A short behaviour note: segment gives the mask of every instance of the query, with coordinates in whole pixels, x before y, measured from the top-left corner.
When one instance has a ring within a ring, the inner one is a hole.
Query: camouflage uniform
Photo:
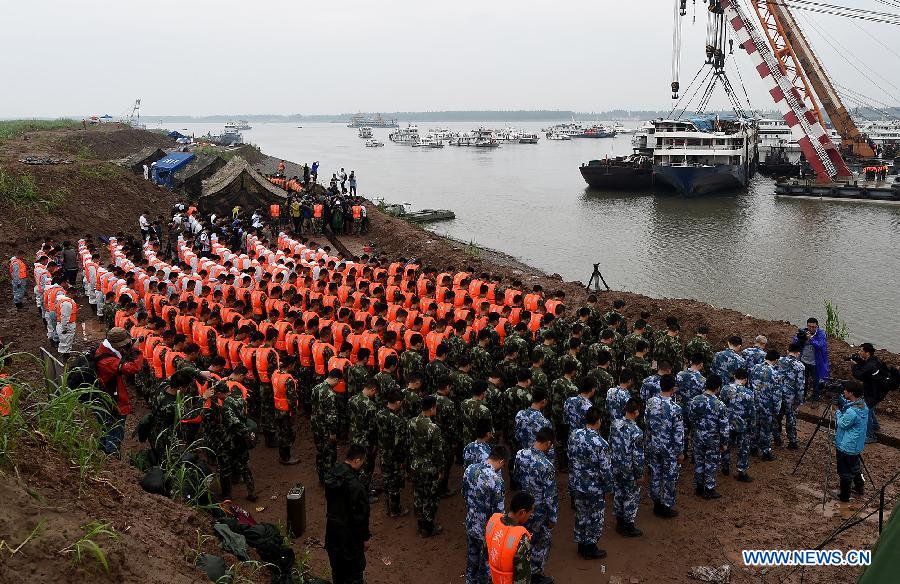
[[[640,487],[635,483],[643,475],[644,458],[643,443],[643,433],[633,420],[622,418],[613,420],[610,435],[610,445],[612,453],[612,469],[614,480],[614,510],[616,517],[621,517],[626,522],[633,523],[637,513],[640,496]]]
[[[532,354],[539,353],[543,356],[543,365],[542,367],[546,374],[548,379],[555,379],[562,375],[559,363],[559,359],[554,348],[548,345],[542,344],[535,347]]]
[[[449,366],[443,361],[435,359],[435,360],[428,362],[425,368],[425,378],[426,387],[436,390],[436,382],[443,376],[451,373]]]
[[[448,490],[447,483],[452,465],[457,456],[461,457],[461,449],[459,442],[461,427],[460,415],[456,405],[449,397],[438,394],[434,394],[437,404],[437,412],[433,420],[440,430],[442,438],[443,454],[443,467],[440,468],[441,474],[440,489],[439,494],[442,494]]]
[[[517,381],[517,373],[519,366],[515,360],[504,358],[497,366],[497,370],[499,371],[502,381],[508,386],[516,385]]]
[[[469,374],[459,370],[455,370],[453,373],[453,386],[451,394],[453,400],[457,405],[468,399],[472,396],[472,387],[473,381]]]
[[[608,389],[606,396],[606,401],[610,419],[614,425],[615,420],[620,420],[624,418],[626,404],[631,396],[630,392],[626,389],[619,386],[616,386]]]
[[[502,389],[489,382],[487,388],[485,395],[485,402],[492,415],[493,425],[495,432],[503,429],[503,421],[504,393]]]
[[[731,348],[728,348],[715,354],[709,370],[711,373],[719,375],[724,385],[734,381],[734,374],[737,369],[745,366],[745,359],[739,354]]]
[[[488,375],[494,366],[494,361],[489,351],[479,345],[474,347],[471,352],[472,364],[471,376],[476,379],[487,379]]]
[[[602,534],[605,506],[605,493],[613,491],[613,479],[611,469],[611,455],[609,445],[596,430],[584,427],[573,430],[569,440],[568,447],[570,466],[568,486],[575,512],[574,538],[577,544],[594,545]]]
[[[204,411],[203,425],[208,446],[215,452],[220,479],[229,482],[232,476],[241,477],[251,492],[253,488],[253,479],[249,464],[249,431],[247,427],[246,404],[240,389],[236,387],[229,392],[221,405],[215,399],[211,399],[210,408]],[[221,380],[217,384],[225,384],[227,380]]]
[[[489,578],[485,537],[485,527],[492,514],[504,512],[504,479],[488,462],[477,462],[467,467],[463,474],[462,494],[466,504],[465,524],[467,539],[467,563],[465,580],[466,584],[482,584],[487,582]]]
[[[577,396],[578,392],[578,386],[572,381],[564,376],[555,380],[551,385],[550,398],[550,415],[556,435],[555,445],[557,452],[561,453],[563,464],[565,464],[566,451],[570,429],[565,422],[564,407],[566,401],[571,397]]]
[[[679,336],[669,336],[666,332],[662,332],[655,342],[654,349],[654,357],[657,362],[666,361],[672,364],[674,370],[680,369],[684,364],[684,352]]]
[[[446,343],[448,349],[447,358],[447,362],[453,367],[457,366],[460,358],[469,350],[463,338],[454,334],[452,334],[443,342]]]
[[[546,373],[542,368],[532,367],[531,370],[531,378],[532,382],[531,386],[531,390],[534,391],[538,389],[542,389],[549,392],[550,388],[549,381]]]
[[[492,420],[491,412],[486,404],[484,399],[479,399],[474,396],[462,402],[460,410],[462,424],[462,443],[467,444],[478,438],[475,434],[475,431],[478,421],[482,419]]]
[[[351,398],[361,393],[365,382],[372,376],[365,364],[359,363],[350,367],[347,372],[346,381],[347,392],[350,398]]]
[[[392,375],[385,371],[381,371],[374,376],[374,380],[377,382],[379,387],[378,394],[383,400],[392,390],[399,390],[399,386],[396,380]]]
[[[367,396],[363,393],[359,393],[350,399],[348,408],[350,421],[349,428],[349,438],[351,443],[359,444],[367,449],[368,454],[360,478],[361,482],[369,489],[375,465],[375,458],[377,442],[377,434],[376,417],[378,410],[375,400]]]
[[[696,353],[699,353],[703,355],[703,362],[706,371],[710,371],[710,367],[714,358],[714,352],[711,343],[706,339],[696,334],[692,339],[689,340],[684,349],[684,354],[688,359]]]
[[[647,400],[645,417],[647,432],[646,450],[648,466],[650,470],[650,495],[652,499],[668,507],[674,507],[680,470],[680,465],[677,459],[684,452],[684,427],[681,407],[670,397],[656,395]]]
[[[554,464],[547,455],[530,445],[516,453],[514,469],[515,479],[521,490],[532,495],[535,500],[534,512],[525,526],[531,533],[532,556],[531,561],[532,574],[542,574],[545,563],[549,553],[551,534],[550,522],[556,524],[558,512],[558,497]]]
[[[178,403],[177,397],[164,391],[168,386],[168,382],[163,382],[159,387],[157,396],[152,405],[153,423],[151,433],[150,443],[153,450],[159,458],[165,457],[167,450],[172,450],[174,456],[178,457],[182,453],[173,451],[179,446],[181,429],[180,419],[184,417]],[[182,407],[186,409],[187,401],[182,399]]]
[[[779,442],[781,437],[782,418],[785,418],[785,429],[789,443],[796,444],[797,440],[796,417],[796,408],[803,403],[805,383],[805,365],[790,354],[779,359],[778,366],[783,382],[781,394],[781,403],[774,426],[774,433]]]
[[[652,370],[651,363],[645,359],[640,357],[633,356],[628,358],[625,364],[624,369],[631,371],[635,379],[635,384],[651,375]]]
[[[537,433],[542,429],[546,427],[551,427],[551,423],[539,410],[529,407],[517,413],[515,419],[515,433],[516,443],[521,448],[526,448],[534,443]]]
[[[568,363],[573,363],[575,366],[575,373],[574,378],[577,379],[581,377],[583,371],[584,371],[582,362],[578,357],[570,353],[567,353],[560,358],[560,371],[565,371],[566,365]]]
[[[445,449],[440,429],[426,416],[421,414],[409,422],[408,427],[410,447],[410,473],[413,485],[414,510],[416,518],[421,522],[433,522],[436,514],[439,496],[439,485],[445,464],[444,455]]]
[[[588,409],[593,406],[592,400],[581,395],[577,395],[566,399],[564,406],[564,418],[566,427],[569,429],[570,433],[576,430],[584,427],[584,418]]]
[[[742,356],[745,361],[745,367],[749,375],[755,368],[755,367],[765,361],[766,351],[756,346],[752,346],[742,350]]]
[[[781,400],[782,376],[775,367],[764,362],[753,368],[750,379],[756,398],[755,402],[757,418],[757,439],[755,445],[763,455],[771,454],[773,428]]]
[[[410,420],[421,413],[421,398],[418,394],[407,387],[401,390],[401,394],[403,398],[401,405],[400,412],[405,419]]]
[[[597,342],[590,345],[585,352],[584,360],[584,364],[587,370],[591,370],[597,366],[599,362],[599,355],[604,352],[608,353],[611,359],[609,363],[609,368],[615,373],[619,372],[618,359],[614,348],[601,342]]]
[[[468,443],[464,449],[463,456],[463,467],[467,468],[474,463],[485,462],[490,454],[491,448],[489,444],[482,442],[476,440]]]
[[[410,349],[403,352],[400,356],[399,369],[401,374],[401,378],[404,383],[408,382],[412,374],[418,374],[423,377],[423,384],[425,370],[423,357],[420,351]]]
[[[387,408],[383,408],[376,414],[377,446],[385,493],[390,497],[394,497],[398,500],[404,486],[404,475],[403,468],[406,463],[408,455],[408,432],[407,423],[398,410],[396,413]]]
[[[699,487],[703,486],[708,489],[714,489],[716,485],[716,475],[720,465],[720,452],[722,446],[727,444],[730,434],[727,407],[715,396],[705,392],[691,400],[689,408],[689,415],[692,421],[694,446],[695,476],[695,485]]]
[[[337,453],[337,444],[330,438],[337,435],[339,423],[338,416],[337,395],[326,380],[313,387],[311,395],[312,411],[310,423],[316,451],[315,464],[320,483],[324,482],[325,473],[333,467],[336,461]]]
[[[677,389],[676,398],[684,411],[687,411],[693,398],[701,394],[705,391],[705,384],[706,380],[702,373],[689,368],[676,374],[676,387]],[[686,431],[685,442],[685,454],[690,450],[690,442],[693,436],[692,428],[693,420],[689,415],[685,420],[685,427]]]
[[[529,408],[532,401],[532,393],[530,389],[519,385],[513,385],[504,395],[505,399],[504,408],[504,419],[506,427],[506,436],[514,451],[528,445],[517,445],[515,438],[515,421],[517,413],[522,410]]]
[[[640,397],[646,405],[651,397],[658,395],[661,391],[660,383],[661,375],[655,374],[644,379],[641,385],[640,392]]]
[[[723,469],[730,469],[731,449],[736,450],[736,468],[739,473],[746,473],[749,467],[752,428],[756,427],[756,415],[755,396],[753,391],[749,386],[733,383],[721,389],[720,398],[726,406],[729,416],[729,424],[731,431],[728,449],[722,456],[723,460],[722,465]]]
[[[531,364],[531,353],[530,344],[515,331],[513,331],[506,336],[504,344],[504,349],[507,350],[514,345],[518,351],[518,361],[520,366],[527,367]]]

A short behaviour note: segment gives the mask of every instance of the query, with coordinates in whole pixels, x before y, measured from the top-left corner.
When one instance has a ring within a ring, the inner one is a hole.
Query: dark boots
[[[730,473],[730,465],[728,462],[724,462],[721,467],[721,471],[724,476],[728,476]]]
[[[722,495],[717,492],[715,488],[704,488],[703,498],[708,500],[719,499]]]
[[[753,479],[745,472],[741,472],[736,475],[736,480],[747,483],[752,482]]]
[[[607,556],[606,551],[598,548],[596,544],[584,544],[578,543],[578,554],[584,559],[601,559]]]
[[[277,446],[276,438],[274,432],[265,432],[264,436],[265,446],[269,448],[272,448]]]
[[[436,525],[434,521],[426,521],[420,520],[418,523],[418,530],[417,528],[418,535],[425,538],[440,535],[443,531],[443,527],[439,525]]]
[[[862,496],[864,493],[864,480],[862,474],[857,474],[853,481],[852,491],[855,495]]]
[[[300,461],[300,457],[291,457],[291,447],[279,447],[279,463],[285,465],[297,465]]]
[[[388,513],[388,517],[395,518],[403,517],[409,514],[409,510],[401,506],[400,495],[399,493],[397,494],[389,494],[386,498]]]
[[[840,478],[840,483],[839,500],[842,502],[849,502],[850,498],[851,484],[851,479]]]
[[[255,492],[255,485],[253,477],[251,472],[247,471],[243,476],[245,485],[247,489],[247,500],[254,502],[258,499],[258,497]]]
[[[615,529],[617,533],[621,534],[623,533],[624,525],[624,521],[622,517],[618,516],[616,516],[616,527]]]
[[[642,531],[635,527],[634,522],[628,522],[623,519],[623,526],[621,534],[626,537],[638,537],[642,535]]]
[[[654,508],[653,513],[658,516],[662,518],[673,518],[677,516],[679,512],[670,507],[665,505],[660,502],[654,502]]]

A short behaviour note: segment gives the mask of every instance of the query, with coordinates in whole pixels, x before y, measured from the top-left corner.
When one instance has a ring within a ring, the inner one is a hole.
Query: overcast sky
[[[0,117],[124,114],[136,98],[142,98],[144,116],[261,113],[336,113],[356,111],[420,111],[486,109],[558,109],[590,111],[613,109],[664,109],[671,106],[670,93],[673,0],[569,0],[553,2],[526,0],[456,0],[452,2],[333,0],[312,3],[308,0],[157,0],[150,2],[91,0],[32,0],[4,3],[4,29],[0,39],[0,62],[6,81],[0,97]],[[825,65],[836,81],[880,102],[898,104],[900,97],[900,30],[896,27],[799,12],[798,17]],[[692,25],[693,5],[685,16],[682,86],[687,85],[702,61],[706,16],[702,0],[697,4],[697,22]],[[744,54],[737,59],[754,106],[767,110],[772,104]],[[839,4],[892,11],[875,0],[832,0]],[[874,84],[856,70],[863,60],[884,78],[866,72]]]

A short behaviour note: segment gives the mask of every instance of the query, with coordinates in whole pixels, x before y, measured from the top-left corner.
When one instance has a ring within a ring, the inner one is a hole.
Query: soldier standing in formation
[[[467,541],[467,553],[466,584],[482,584],[488,582],[488,562],[485,538],[485,528],[491,516],[504,511],[505,490],[502,469],[508,457],[508,449],[503,445],[493,447],[484,461],[474,462],[465,468],[462,481],[462,493],[467,508],[465,522]]]
[[[413,485],[414,511],[418,522],[418,534],[423,537],[431,537],[443,533],[443,528],[435,523],[435,517],[440,496],[439,488],[443,474],[445,450],[441,430],[432,420],[437,413],[437,400],[431,395],[422,399],[420,415],[410,421],[408,426],[410,449],[410,468]]]
[[[597,407],[590,407],[584,415],[584,426],[572,430],[568,444],[570,468],[568,483],[571,498],[574,506],[575,520],[574,533],[579,555],[586,559],[601,559],[607,555],[606,551],[598,548],[597,543],[602,534],[605,506],[605,495],[613,490],[613,481],[611,469],[611,455],[609,445],[600,434],[601,415]]]
[[[634,526],[640,497],[640,485],[643,481],[644,463],[643,434],[636,422],[640,412],[639,402],[631,397],[625,405],[623,418],[613,419],[609,442],[612,450],[612,466],[614,481],[614,510],[617,521],[617,532],[628,537],[638,537],[643,533]]]
[[[718,375],[713,374],[706,379],[704,392],[691,400],[689,406],[689,415],[693,432],[693,450],[695,465],[695,489],[697,494],[707,499],[716,499],[722,496],[716,491],[716,476],[720,466],[720,453],[726,450],[730,432],[727,409],[718,397],[721,386],[721,380]]]
[[[535,504],[534,512],[525,525],[531,535],[531,583],[536,584],[547,584],[553,581],[543,574],[545,563],[549,554],[552,530],[556,523],[558,512],[558,499],[555,467],[548,454],[552,447],[555,436],[552,428],[546,427],[539,431],[533,444],[520,450],[516,456],[514,470],[517,484],[534,498]]]
[[[665,375],[660,378],[660,393],[649,398],[646,404],[645,420],[647,433],[646,453],[648,466],[650,471],[650,496],[654,503],[654,514],[664,518],[674,518],[678,513],[674,508],[681,463],[684,461],[684,429],[682,409],[674,398],[675,392],[675,378],[671,375]]]

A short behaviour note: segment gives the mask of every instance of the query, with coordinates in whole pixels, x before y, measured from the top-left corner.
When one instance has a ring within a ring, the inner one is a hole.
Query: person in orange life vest
[[[530,539],[531,535],[524,526],[531,518],[535,509],[535,499],[531,494],[524,492],[517,492],[512,495],[509,510],[505,515],[497,513],[490,517],[485,527],[484,541],[486,546],[487,560],[492,584],[527,584],[532,582],[531,563],[532,548]],[[553,580],[541,575],[540,584],[552,584]]]
[[[27,267],[23,258],[26,256],[22,250],[18,250],[15,255],[11,257],[9,267],[11,281],[13,293],[13,301],[17,310],[22,310],[27,287]]]
[[[291,457],[291,449],[295,440],[294,419],[299,407],[299,393],[296,379],[294,375],[297,365],[297,359],[293,357],[285,357],[281,362],[279,367],[272,375],[272,382],[275,412],[275,438],[279,453],[279,463],[285,465],[294,465],[300,462],[299,457]]]
[[[327,370],[330,371],[336,369],[340,370],[344,376],[339,384],[334,388],[337,395],[337,403],[339,418],[339,436],[342,440],[347,438],[349,427],[348,405],[351,396],[348,392],[348,384],[351,366],[350,356],[352,349],[352,345],[345,342],[338,347],[338,353],[327,360]]]
[[[275,447],[275,406],[272,382],[272,373],[278,368],[279,360],[278,352],[274,347],[278,337],[278,331],[273,328],[268,330],[264,336],[264,343],[257,349],[254,359],[255,372],[259,383],[259,421],[260,431],[264,434],[266,447]]]
[[[124,437],[126,415],[131,414],[132,408],[124,377],[137,374],[143,366],[143,354],[132,350],[132,340],[128,332],[120,328],[113,328],[95,352],[95,366],[100,389],[110,395],[113,402],[109,411],[99,410],[95,411],[104,435],[99,440],[100,448],[107,454],[117,451]]]
[[[391,355],[398,356],[395,346],[397,339],[397,332],[390,330],[385,330],[383,336],[383,344],[378,348],[376,362],[379,370],[383,370],[385,361],[386,358]]]
[[[57,296],[56,303],[57,317],[56,332],[59,342],[57,349],[63,359],[66,360],[71,352],[76,330],[78,306],[74,299],[66,295]]]

